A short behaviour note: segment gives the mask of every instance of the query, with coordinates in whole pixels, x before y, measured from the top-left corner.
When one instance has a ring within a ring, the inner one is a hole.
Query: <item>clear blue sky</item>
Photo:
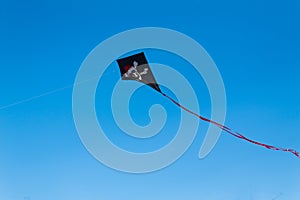
[[[82,144],[75,129],[72,114],[72,87],[9,107],[4,106],[72,84],[82,61],[93,48],[102,41],[112,35],[128,29],[147,26],[156,26],[169,28],[185,33],[200,43],[209,53],[217,65],[223,78],[227,95],[227,113],[226,124],[251,138],[276,145],[300,150],[300,58],[300,4],[298,0],[276,1],[232,1],[199,1],[195,0],[179,1],[123,1],[119,0],[103,1],[37,1],[3,0],[0,4],[0,141],[0,200],[20,200],[24,199],[39,200],[123,199],[134,200],[170,199],[245,200],[270,200],[281,194],[280,200],[298,200],[300,196],[300,160],[291,154],[271,151],[248,143],[223,134],[211,154],[203,160],[199,160],[197,156],[207,125],[202,122],[196,139],[189,150],[173,165],[157,172],[141,175],[134,175],[115,171],[103,165],[90,155]],[[147,144],[150,150],[154,144],[159,145],[172,137],[172,124],[178,122],[177,116],[179,112],[177,108],[165,101],[165,108],[174,113],[163,132],[166,138]],[[205,116],[209,116],[209,96],[200,78],[183,71],[189,75],[199,90],[198,95],[202,100],[201,110]],[[146,109],[142,112],[131,108],[138,123],[147,124]],[[124,139],[117,141],[126,148],[139,147],[140,143]],[[150,89],[144,89],[137,92],[136,96],[142,100],[142,95],[154,95]],[[115,125],[109,120],[102,119],[103,126],[109,127]],[[111,79],[102,81],[113,82],[119,78],[119,74],[113,74]],[[104,84],[101,88],[104,94],[112,88]],[[114,131],[112,139],[121,132],[111,127]],[[154,57],[156,62],[173,62],[168,60],[162,61]],[[101,97],[100,90],[97,95]],[[96,105],[101,106],[101,101]]]

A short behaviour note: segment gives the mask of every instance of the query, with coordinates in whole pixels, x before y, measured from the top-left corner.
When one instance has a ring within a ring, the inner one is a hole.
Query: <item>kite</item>
[[[266,144],[250,139],[226,126],[204,117],[190,110],[182,105],[166,94],[162,92],[154,77],[144,53],[142,52],[124,58],[118,59],[117,62],[119,66],[120,71],[122,80],[134,80],[145,84],[149,86],[161,94],[168,99],[177,106],[182,109],[191,114],[204,121],[212,124],[216,126],[235,137],[247,141],[256,145],[264,147],[268,149],[279,151],[289,152],[300,158],[300,154],[296,150],[287,148],[283,148],[270,145]]]

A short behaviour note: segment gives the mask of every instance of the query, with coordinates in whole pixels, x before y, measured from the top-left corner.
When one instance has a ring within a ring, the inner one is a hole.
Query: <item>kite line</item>
[[[6,105],[0,106],[0,110],[1,110],[16,106],[17,105],[29,102],[36,99],[46,96],[62,91],[84,83],[88,82],[92,80],[98,79],[98,76],[97,76],[84,80],[77,82],[79,83],[66,85],[65,86],[48,91],[41,94],[37,95],[27,98],[11,103]],[[104,73],[101,77],[109,75],[113,73],[115,73],[116,70],[112,70],[114,71]]]
[[[161,92],[162,95],[167,98],[176,105],[187,112],[197,117],[202,120],[215,125],[224,131],[240,139],[242,139],[254,144],[257,145],[264,147],[268,149],[278,151],[289,152],[293,154],[297,157],[300,158],[300,154],[296,150],[287,148],[283,148],[277,147],[259,142],[253,140],[248,138],[241,134],[233,130],[228,127],[218,123],[214,121],[201,116],[198,114],[190,110],[183,106],[165,93]]]

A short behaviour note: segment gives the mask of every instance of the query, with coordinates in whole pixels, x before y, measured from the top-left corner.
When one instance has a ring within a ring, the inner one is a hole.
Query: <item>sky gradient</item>
[[[227,102],[226,125],[253,139],[277,146],[292,148],[300,151],[300,59],[300,30],[299,26],[300,12],[300,2],[295,0],[290,0],[283,2],[265,1],[198,1],[194,0],[182,1],[128,1],[114,0],[105,2],[97,1],[35,1],[5,0],[0,3],[0,97],[0,200],[48,200],[52,199],[61,200],[101,199],[114,200],[122,199],[135,200],[169,199],[176,200],[184,199],[231,200],[298,200],[300,196],[300,160],[291,154],[282,152],[277,152],[253,145],[223,133],[213,151],[203,160],[198,160],[198,152],[208,125],[200,121],[200,126],[195,140],[187,152],[171,166],[153,173],[138,175],[124,173],[113,170],[105,166],[91,156],[80,141],[73,121],[72,110],[72,86],[81,63],[91,50],[103,40],[122,31],[134,28],[152,26],[170,28],[181,32],[193,38],[203,46],[215,62],[222,76],[226,88]],[[107,94],[111,93],[113,85],[120,77],[118,71],[111,74],[118,65],[113,62],[100,82],[97,90],[96,103],[98,118],[103,127],[110,130],[109,138],[120,146],[132,151],[143,151],[154,150],[162,146],[172,138],[178,122],[179,109],[144,86],[134,94],[133,101],[144,102],[142,108],[136,109],[133,102],[131,109],[133,118],[141,125],[145,125],[150,121],[147,115],[148,107],[153,103],[162,103],[169,115],[166,126],[158,136],[148,141],[139,141],[122,135],[111,118]],[[146,54],[150,61],[166,64],[173,67],[189,78],[200,100],[201,115],[210,116],[209,95],[201,76],[194,73],[187,63],[164,52],[148,50]]]

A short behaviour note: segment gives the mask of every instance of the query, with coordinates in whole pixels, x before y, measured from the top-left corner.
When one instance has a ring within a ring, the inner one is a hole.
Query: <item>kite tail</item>
[[[296,150],[284,148],[277,147],[269,145],[252,140],[246,137],[239,133],[234,131],[228,127],[225,126],[214,121],[201,116],[198,114],[188,109],[180,104],[172,98],[167,95],[168,94],[162,93],[160,93],[174,103],[176,105],[184,110],[189,113],[197,117],[202,120],[215,125],[226,132],[240,139],[242,139],[254,144],[257,145],[264,147],[268,149],[279,151],[289,152],[300,158],[300,154]]]

